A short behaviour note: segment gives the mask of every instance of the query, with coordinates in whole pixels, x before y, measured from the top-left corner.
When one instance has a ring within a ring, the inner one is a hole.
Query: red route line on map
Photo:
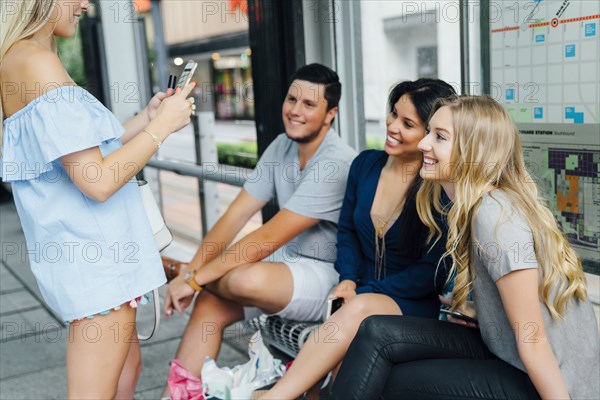
[[[581,21],[587,20],[596,19],[600,18],[600,14],[596,14],[596,15],[587,16],[583,17],[574,18],[562,20],[560,22],[561,24],[566,23]]]
[[[495,29],[490,32],[494,33],[504,32],[508,31],[519,30],[520,28],[519,26],[515,26],[513,27],[506,27],[498,29]]]
[[[597,15],[593,15],[582,17],[573,18],[561,20],[560,19],[559,24],[562,24],[582,21],[596,19],[600,19],[600,14],[595,14]],[[492,30],[491,33],[497,33],[509,31],[519,30],[521,26],[514,26],[510,27],[506,27]],[[528,28],[533,28],[546,26],[550,25],[550,22],[545,22],[541,23],[537,23],[528,25]]]
[[[538,23],[529,25],[528,28],[534,28],[546,26],[550,25],[550,22],[544,22],[542,23]]]

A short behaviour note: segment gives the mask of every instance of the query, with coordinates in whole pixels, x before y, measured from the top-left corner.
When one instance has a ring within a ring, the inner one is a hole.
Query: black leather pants
[[[332,400],[358,399],[364,400],[377,399],[540,399],[527,374],[494,356],[486,347],[477,329],[467,328],[444,321],[403,316],[373,316],[364,320],[348,351],[334,385]]]

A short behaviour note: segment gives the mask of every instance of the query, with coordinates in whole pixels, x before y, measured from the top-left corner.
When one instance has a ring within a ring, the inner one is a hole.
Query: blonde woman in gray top
[[[559,228],[551,212],[539,197],[535,182],[526,170],[518,131],[506,110],[488,97],[461,97],[437,103],[429,123],[429,134],[418,144],[425,157],[420,174],[427,182],[418,195],[419,213],[434,236],[437,226],[429,211],[434,207],[439,209],[436,193],[443,189],[453,202],[447,216],[449,226],[447,247],[456,275],[452,301],[452,310],[462,309],[468,294],[472,289],[482,337],[489,350],[502,360],[527,373],[541,398],[561,399],[570,397],[580,399],[600,399],[598,327],[586,290],[586,283],[580,260]]]

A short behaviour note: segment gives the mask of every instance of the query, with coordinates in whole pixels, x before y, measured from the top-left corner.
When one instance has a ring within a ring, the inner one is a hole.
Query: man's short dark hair
[[[329,68],[321,64],[313,63],[300,68],[295,72],[290,81],[290,86],[294,80],[302,80],[317,84],[321,84],[325,86],[325,91],[324,96],[327,102],[327,111],[338,106],[341,95],[342,86],[340,82],[337,73]]]

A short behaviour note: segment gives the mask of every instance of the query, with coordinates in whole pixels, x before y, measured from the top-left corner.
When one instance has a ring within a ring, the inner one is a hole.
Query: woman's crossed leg
[[[308,338],[291,367],[277,384],[269,391],[259,398],[264,399],[294,399],[301,395],[341,362],[361,323],[367,316],[380,314],[391,315],[402,315],[401,310],[395,301],[389,297],[381,294],[368,293],[357,295],[335,313]]]

